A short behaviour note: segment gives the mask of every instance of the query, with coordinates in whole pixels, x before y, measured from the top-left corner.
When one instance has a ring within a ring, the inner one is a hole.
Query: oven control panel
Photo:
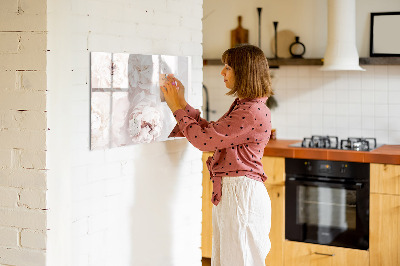
[[[367,163],[348,162],[338,161],[317,160],[297,159],[286,158],[286,162],[285,166],[286,170],[286,174],[294,175],[307,176],[322,176],[340,178],[348,178],[365,179],[369,179],[369,164]]]

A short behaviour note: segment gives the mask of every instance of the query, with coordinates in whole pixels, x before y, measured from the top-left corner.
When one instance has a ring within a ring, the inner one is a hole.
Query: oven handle
[[[288,177],[287,180],[288,181],[292,181],[306,185],[316,185],[321,184],[330,185],[328,184],[339,185],[344,186],[349,188],[360,189],[363,187],[363,183],[361,182],[351,183],[341,182],[323,181],[319,180],[313,181],[305,180],[301,178],[292,177]]]

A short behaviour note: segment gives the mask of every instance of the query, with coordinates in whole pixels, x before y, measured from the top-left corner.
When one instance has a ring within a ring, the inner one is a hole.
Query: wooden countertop
[[[300,140],[270,140],[264,151],[264,156],[271,156],[291,158],[311,159],[322,160],[347,161],[356,162],[374,163],[395,164],[400,164],[400,145],[384,145],[378,148],[368,152],[362,151],[340,150],[310,148],[290,147],[289,145],[302,141]]]

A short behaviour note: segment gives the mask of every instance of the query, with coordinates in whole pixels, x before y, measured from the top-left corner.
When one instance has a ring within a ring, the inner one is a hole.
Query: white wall
[[[230,46],[230,31],[237,27],[237,17],[242,15],[242,26],[249,30],[249,44],[258,45],[258,15],[257,8],[262,7],[261,20],[261,47],[267,57],[273,56],[274,30],[272,21],[279,21],[277,31],[290,31],[300,37],[300,41],[304,43],[306,47],[306,53],[304,56],[308,58],[320,58],[324,56],[327,38],[327,0],[283,0],[279,1],[269,0],[255,0],[251,1],[231,0],[204,0],[204,16],[203,20],[204,50],[204,58],[220,58],[222,53]],[[356,0],[356,39],[357,47],[360,57],[369,57],[369,51],[370,17],[370,12],[377,12],[400,11],[400,2],[397,0],[384,0],[380,1],[372,0]]]
[[[97,265],[201,265],[201,190],[202,172],[201,153],[188,144],[185,139],[95,151],[89,151],[90,107],[89,67],[89,52],[96,51],[180,55],[192,56],[192,86],[195,94],[188,100],[198,108],[202,103],[201,85],[202,81],[202,0],[164,0],[100,0],[96,1],[84,0],[59,1],[49,0],[48,5],[48,83],[48,166],[49,170],[48,183],[49,226],[47,264],[60,266]]]
[[[272,69],[274,91],[279,107],[272,112],[272,124],[277,130],[278,138],[300,139],[315,134],[336,135],[340,138],[355,137],[376,137],[381,144],[400,144],[400,66],[382,66],[368,65],[365,72],[340,71],[336,72],[321,72],[318,66],[282,66],[278,69]],[[270,38],[263,32],[262,48],[266,55],[272,56],[271,50],[267,45],[267,39],[273,38],[272,21],[276,19],[284,25],[281,29],[293,29],[303,40],[307,48],[306,57],[323,57],[326,44],[326,17],[321,15],[326,11],[327,1],[283,1],[271,3],[273,1],[253,2],[248,9],[249,3],[235,1],[230,3],[233,7],[231,12],[227,7],[226,1],[213,1],[205,0],[204,7],[203,30],[204,34],[204,58],[219,58],[223,51],[230,47],[229,30],[236,28],[236,16],[243,15],[243,27],[250,29],[250,42],[257,45],[258,17],[256,8],[261,5],[265,11],[262,21],[269,24],[261,26],[265,29],[270,23]],[[400,11],[400,2],[391,0],[379,1],[363,1],[357,0],[357,46],[361,57],[369,57],[369,12]],[[227,110],[233,99],[225,96],[226,90],[220,73],[222,66],[204,66],[204,83],[208,88],[210,95],[210,109],[217,112],[210,115],[210,120],[216,120]],[[246,18],[253,21],[246,26]]]
[[[46,205],[46,118],[46,1],[40,0],[33,5],[28,1],[0,1],[0,265],[44,265],[46,258],[46,220],[47,216]]]

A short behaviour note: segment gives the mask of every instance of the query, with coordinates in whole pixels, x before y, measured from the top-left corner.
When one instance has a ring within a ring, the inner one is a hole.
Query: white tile
[[[299,105],[298,112],[299,114],[309,116],[312,112],[312,107],[310,103],[300,103]]]
[[[378,117],[387,117],[389,113],[389,106],[386,104],[377,104],[374,106],[375,116]]]
[[[364,71],[354,71],[357,72],[361,73],[361,76],[372,76],[374,75],[374,71],[375,67],[374,65],[365,65],[362,67],[366,70]]]
[[[373,90],[374,88],[374,81],[373,76],[362,76],[361,82],[361,86],[362,90]]]
[[[389,117],[389,130],[394,131],[400,131],[400,117]]]
[[[374,91],[372,90],[364,90],[363,88],[361,95],[363,105],[365,103],[374,103]]]
[[[335,128],[336,122],[336,116],[334,115],[324,115],[323,123],[323,127],[325,130],[333,128]],[[329,134],[331,134],[330,132]]]
[[[311,71],[310,67],[306,66],[302,66],[304,67],[299,67],[298,70],[297,75],[298,73],[298,77],[307,78],[309,78],[311,75]]]
[[[389,76],[388,81],[388,89],[393,91],[397,91],[400,90],[400,75],[396,76]]]
[[[400,117],[400,104],[389,104],[388,107],[388,116],[391,117]]]
[[[400,89],[396,91],[393,91],[389,90],[388,95],[389,98],[388,103],[391,104],[400,104]]]
[[[314,89],[322,88],[324,83],[323,78],[321,77],[311,77],[310,80],[310,87]]]
[[[323,98],[323,89],[319,88],[317,88],[312,91],[311,99],[313,103],[316,102],[321,102]]]
[[[336,105],[333,103],[325,103],[323,107],[323,112],[324,116],[329,115],[335,115],[336,113]]]
[[[360,90],[361,88],[361,72],[359,71],[352,71],[348,72],[348,86],[349,90]]]
[[[386,130],[386,132],[389,128],[389,121],[388,117],[375,117],[375,121],[374,126],[376,130]]]
[[[320,135],[325,135],[336,136],[337,134],[337,129],[334,127],[324,127],[323,133]]]
[[[279,91],[280,90],[285,89],[287,87],[286,84],[286,78],[282,77],[277,77],[272,79],[272,87],[275,92]]]
[[[388,76],[395,76],[400,77],[400,65],[392,65],[388,66]]]
[[[286,80],[286,87],[289,89],[294,89],[299,88],[298,83],[298,78],[296,77],[287,77]]]
[[[348,98],[350,103],[361,103],[362,99],[362,91],[360,90],[349,90],[348,93]]]
[[[372,104],[362,104],[362,110],[361,108],[362,114],[363,117],[368,116],[374,116],[374,105]]]
[[[374,67],[374,75],[375,79],[378,78],[387,78],[388,70],[388,66],[386,65],[377,65],[375,66]]]
[[[388,79],[386,78],[375,78],[374,83],[374,87],[375,91],[386,91],[388,88]]]
[[[347,90],[349,86],[349,82],[348,73],[346,72],[340,72],[340,74],[337,74],[336,81],[336,85],[335,85],[338,90]]]
[[[326,78],[335,78],[335,71],[320,71],[323,73],[323,77]]]
[[[297,83],[298,81],[298,88],[305,88],[309,89],[310,87],[310,78],[308,77],[303,77],[301,76],[299,77]]]
[[[341,103],[336,103],[336,114],[340,116],[347,116],[349,113],[349,104]]]
[[[322,127],[312,127],[311,134],[312,135],[323,135],[324,133],[324,131]]]
[[[318,101],[313,101],[311,104],[311,111],[313,115],[320,114],[318,115],[322,116],[323,110],[323,106],[324,104],[322,102]]]
[[[286,75],[284,76],[289,77],[297,77],[298,75],[298,67],[296,66],[289,66],[285,67],[286,71]]]
[[[382,130],[378,129],[380,130],[375,129],[375,136],[377,140],[377,143],[380,144],[387,144],[389,139],[389,137],[388,130]]]
[[[349,105],[349,115],[353,116],[357,116],[360,117],[362,113],[362,105],[359,103],[352,103],[350,104]]]
[[[349,129],[347,128],[338,128],[336,131],[336,135],[339,139],[339,141],[338,145],[340,146],[340,139],[345,139],[349,137]]]
[[[348,117],[349,129],[361,129],[362,127],[362,121],[360,116],[350,116]]]
[[[278,77],[285,77],[286,75],[286,69],[288,68],[283,66],[278,69],[270,69],[270,74],[275,76]]]
[[[323,125],[323,115],[320,113],[313,113],[311,116],[311,121],[312,125],[311,123],[313,129],[322,129]]]
[[[336,116],[336,127],[339,129],[345,129],[347,130],[349,125],[348,124],[348,120],[349,122],[348,116],[347,116],[340,115]]]
[[[352,137],[358,137],[362,135],[362,132],[361,128],[349,128],[349,135],[347,136]]]
[[[389,131],[389,137],[388,144],[390,144],[399,145],[400,143],[400,130],[398,131]]]
[[[363,71],[347,71],[348,77],[354,79],[354,78],[357,79],[361,79],[361,74],[362,76]]]
[[[347,90],[337,90],[336,93],[336,103],[346,103],[346,104],[350,102],[349,95],[349,91]]]
[[[375,121],[374,117],[372,116],[363,116],[362,119],[362,129],[365,130],[363,129],[367,129],[369,130],[374,129]]]
[[[334,103],[336,100],[336,93],[335,89],[330,86],[326,86],[328,87],[324,87],[323,94],[323,101],[326,103]]]
[[[320,66],[312,66],[314,67],[310,67],[310,73],[311,77],[323,77],[323,71],[320,70]]]
[[[376,135],[375,134],[374,130],[370,129],[364,129],[363,127],[361,134],[362,132],[361,137],[368,138],[372,138]]]
[[[375,91],[374,96],[374,100],[375,104],[387,104],[388,102],[388,92],[386,91]]]
[[[296,127],[300,126],[301,124],[299,120],[299,116],[296,114],[292,114],[287,117],[287,122],[289,126]]]

